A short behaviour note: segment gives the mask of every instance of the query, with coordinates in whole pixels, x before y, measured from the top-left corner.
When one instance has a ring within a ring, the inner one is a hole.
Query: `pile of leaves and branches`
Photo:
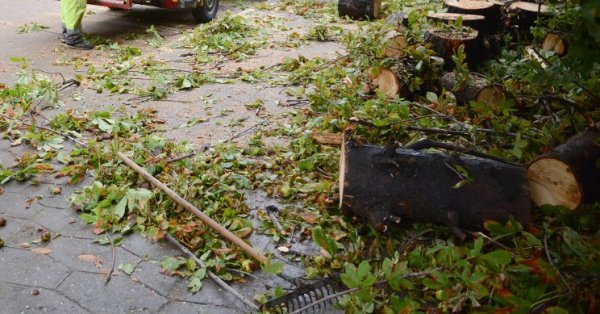
[[[23,68],[17,84],[0,88],[0,132],[15,145],[28,143],[35,149],[17,159],[17,164],[0,168],[0,181],[35,181],[39,175],[68,176],[74,185],[90,173],[94,181],[72,197],[73,205],[97,234],[139,232],[157,241],[169,233],[191,250],[214,272],[226,280],[240,279],[261,267],[242,251],[220,237],[117,159],[116,151],[122,151],[166,185],[241,238],[249,238],[254,232],[271,236],[275,247],[290,260],[304,265],[307,279],[341,273],[341,279],[348,289],[338,305],[349,313],[450,312],[594,312],[598,298],[600,271],[596,262],[598,255],[600,205],[586,205],[574,213],[552,205],[537,209],[529,227],[512,220],[503,225],[489,220],[484,229],[463,241],[454,239],[446,227],[421,224],[407,225],[382,235],[360,219],[345,216],[337,210],[338,148],[318,144],[311,135],[312,131],[339,133],[351,126],[354,137],[370,143],[383,144],[394,142],[405,145],[425,137],[439,141],[449,142],[524,165],[588,125],[590,120],[600,120],[597,102],[600,66],[591,56],[587,46],[577,50],[588,58],[558,57],[540,50],[548,66],[542,66],[518,48],[526,43],[512,41],[496,60],[483,64],[479,70],[508,91],[500,107],[476,103],[458,105],[452,94],[434,84],[443,73],[439,60],[422,40],[427,21],[422,13],[439,7],[439,3],[391,1],[386,8],[388,13],[400,7],[408,14],[408,46],[403,60],[385,58],[383,52],[381,22],[363,23],[358,31],[336,33],[332,40],[342,39],[348,54],[332,61],[303,58],[289,59],[274,69],[285,76],[290,93],[310,106],[287,113],[287,120],[276,129],[261,129],[244,145],[222,144],[186,159],[177,158],[193,151],[191,144],[168,141],[160,136],[161,121],[151,109],[132,113],[122,108],[103,111],[68,111],[51,118],[47,127],[40,127],[39,104],[60,106],[59,86],[40,73]],[[242,59],[264,44],[248,21],[227,14],[220,22],[208,24],[184,36],[182,45],[196,49],[196,63],[215,62],[214,53]],[[369,72],[404,61],[414,67],[401,79],[410,92],[405,98],[391,98],[368,86]],[[560,15],[535,29],[539,31],[563,23],[571,26],[574,43],[597,24],[584,9],[589,3],[557,5]],[[211,81],[210,74],[186,73],[174,78],[164,74],[164,64],[147,60],[139,63],[156,82],[157,99],[169,91],[170,86],[181,88]],[[122,57],[104,73],[89,67],[87,73],[99,87],[119,91],[128,84],[118,81],[118,69],[130,69],[137,51],[119,46],[109,47]],[[245,201],[247,192],[260,189],[283,203],[277,225],[263,209],[252,210]],[[207,269],[197,270],[193,261],[177,257],[165,259],[163,266],[169,273],[192,277],[190,288],[196,292]],[[328,5],[301,7],[302,2],[282,2],[286,8],[315,14],[315,8],[330,10]],[[471,70],[459,51],[453,58],[458,76]],[[296,243],[315,243],[321,251],[309,253],[294,251]],[[273,136],[289,139],[287,147],[265,143]],[[324,29],[315,29],[314,39],[329,37]],[[588,43],[598,48],[600,41],[588,38]],[[254,215],[262,222],[258,227],[253,224]],[[406,276],[414,273],[424,274],[413,279]],[[267,295],[280,295],[280,287]]]
[[[451,143],[525,165],[585,128],[593,126],[600,117],[598,108],[599,66],[596,49],[600,43],[590,31],[598,28],[590,2],[556,5],[556,16],[534,27],[533,49],[543,56],[541,61],[528,55],[524,48],[533,42],[505,36],[506,43],[499,57],[480,66],[478,72],[486,74],[491,82],[501,84],[507,92],[502,102],[494,106],[474,102],[459,106],[451,93],[438,87],[437,81],[443,73],[439,60],[427,45],[422,44],[423,32],[427,27],[423,12],[437,8],[437,3],[392,2],[391,7],[400,7],[408,16],[407,36],[411,41],[402,60],[386,58],[383,51],[382,24],[374,22],[344,36],[347,54],[330,63],[304,59],[290,60],[283,69],[289,71],[293,83],[312,88],[313,92],[305,92],[311,108],[302,112],[308,129],[338,133],[351,127],[353,136],[363,142],[379,144],[397,143],[403,146],[424,138]],[[546,206],[537,210],[529,227],[514,221],[502,225],[492,221],[486,224],[486,233],[476,233],[464,242],[454,240],[445,228],[415,225],[391,231],[392,236],[384,237],[358,221],[335,215],[337,211],[318,206],[321,217],[312,228],[312,239],[322,247],[322,256],[303,258],[309,275],[342,273],[342,280],[350,290],[339,304],[348,312],[387,312],[392,313],[418,311],[469,312],[594,312],[598,295],[598,270],[593,261],[598,255],[598,231],[592,226],[598,222],[599,205],[584,206],[574,213],[559,207]],[[389,67],[400,63],[415,65],[410,72],[398,77],[410,92],[405,98],[392,98],[369,87],[369,72],[381,67]],[[562,58],[540,48],[541,34],[559,26],[575,44],[573,55]],[[462,49],[453,56],[456,76],[468,74],[472,70],[464,60]],[[297,185],[292,184],[290,198],[299,201],[305,197]],[[408,280],[402,276],[421,271],[431,272],[426,278]],[[335,169],[319,165],[312,169],[330,169],[335,179]],[[323,147],[317,147],[314,154],[324,154]],[[306,159],[301,159],[297,166],[304,166]],[[586,253],[574,253],[585,247]]]

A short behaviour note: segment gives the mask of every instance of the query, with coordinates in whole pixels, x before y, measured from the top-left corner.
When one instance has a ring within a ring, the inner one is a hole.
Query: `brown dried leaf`
[[[310,224],[316,224],[318,220],[318,217],[314,214],[310,212],[302,212],[300,215],[304,221]]]
[[[53,250],[48,248],[42,247],[38,247],[31,249],[31,252],[35,254],[50,254]]]

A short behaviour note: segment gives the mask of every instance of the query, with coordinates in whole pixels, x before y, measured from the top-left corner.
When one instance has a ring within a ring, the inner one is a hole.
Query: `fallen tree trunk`
[[[381,5],[381,0],[338,0],[338,11],[339,15],[343,17],[346,16],[350,18],[359,20],[364,19],[375,19],[379,17],[379,13]]]
[[[394,146],[386,147],[359,144],[345,139],[342,146],[340,165],[340,208],[349,214],[365,218],[380,231],[387,230],[387,225],[402,220],[414,222],[443,224],[453,229],[464,228],[475,230],[481,229],[485,221],[490,220],[505,222],[512,216],[524,225],[528,224],[530,216],[530,202],[525,168],[494,160],[464,155],[458,156],[441,153],[398,148]]]
[[[530,186],[532,199],[537,206],[549,204],[562,206],[569,209],[577,209],[581,204],[600,201],[600,131],[596,129],[589,129],[573,137],[563,144],[555,148],[549,153],[540,157],[528,167],[527,175]]]
[[[440,85],[445,89],[452,92],[456,96],[457,103],[467,105],[472,101],[489,105],[493,105],[501,103],[505,98],[503,86],[491,84],[483,77],[476,73],[469,73],[469,77],[466,83],[463,87],[458,89],[456,88],[457,84],[456,74],[453,72],[448,72],[440,78]]]

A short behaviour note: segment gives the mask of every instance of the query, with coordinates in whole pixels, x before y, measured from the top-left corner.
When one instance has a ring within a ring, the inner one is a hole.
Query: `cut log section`
[[[549,7],[535,3],[529,2],[518,1],[512,3],[505,8],[508,17],[507,21],[509,27],[519,26],[518,27],[519,30],[528,32],[530,28],[534,25],[535,21],[540,17],[544,17],[549,15],[550,11]]]
[[[459,227],[474,230],[480,230],[487,219],[504,223],[512,216],[524,225],[528,224],[530,217],[530,202],[525,168],[487,159],[468,156],[458,156],[441,153],[368,145],[364,145],[344,140],[342,147],[340,166],[340,207],[345,213],[364,218],[382,232],[386,230],[389,222],[395,223],[401,220],[414,222],[442,224],[454,229]]]
[[[540,157],[529,166],[527,173],[532,199],[537,206],[548,205],[559,205],[569,209],[577,209],[581,204],[600,201],[600,132],[596,129],[589,129],[570,139],[565,143],[555,148],[550,153]]]
[[[375,19],[379,17],[379,15],[381,4],[381,0],[338,0],[338,12],[341,17],[347,16],[352,19],[356,19],[358,20],[365,19]]]
[[[402,86],[400,81],[397,76],[392,70],[385,68],[381,68],[377,69],[373,68],[370,68],[366,71],[371,79],[373,87],[378,91],[384,94],[388,97],[393,99],[399,96],[402,90]]]
[[[505,99],[504,88],[499,85],[490,84],[484,77],[476,73],[470,73],[465,86],[459,90],[456,90],[456,76],[454,72],[448,72],[440,78],[440,85],[445,89],[452,92],[455,96],[458,103],[467,105],[472,101],[489,105],[499,104]]]
[[[565,39],[561,35],[557,33],[550,33],[545,36],[543,41],[542,48],[545,50],[554,52],[557,56],[561,57],[567,55],[567,43]]]
[[[429,13],[427,17],[429,20],[441,22],[446,24],[451,23],[455,23],[460,17],[462,20],[462,25],[470,27],[479,31],[485,28],[485,17],[481,15],[469,14],[447,13]]]
[[[406,37],[404,32],[399,31],[395,30],[390,30],[384,35],[382,39],[384,43],[384,56],[391,58],[402,58],[405,54],[405,50],[408,45],[408,41]]]
[[[444,67],[451,70],[454,66],[452,60],[452,55],[456,52],[460,45],[465,45],[465,52],[467,56],[467,62],[476,62],[480,61],[478,57],[486,54],[482,52],[483,48],[477,40],[478,35],[478,31],[464,26],[465,31],[456,31],[433,28],[426,32],[424,39],[425,43],[431,43],[433,51],[440,57],[444,58]]]

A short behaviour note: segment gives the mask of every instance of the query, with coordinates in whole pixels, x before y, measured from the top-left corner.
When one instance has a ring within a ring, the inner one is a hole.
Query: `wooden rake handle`
[[[177,203],[195,215],[204,223],[214,230],[221,234],[225,238],[233,243],[262,264],[266,264],[268,260],[266,257],[256,250],[250,245],[224,227],[222,226],[193,205],[181,197],[168,187],[150,174],[121,152],[118,152],[117,155],[122,161],[147,180],[153,185],[161,190]]]

